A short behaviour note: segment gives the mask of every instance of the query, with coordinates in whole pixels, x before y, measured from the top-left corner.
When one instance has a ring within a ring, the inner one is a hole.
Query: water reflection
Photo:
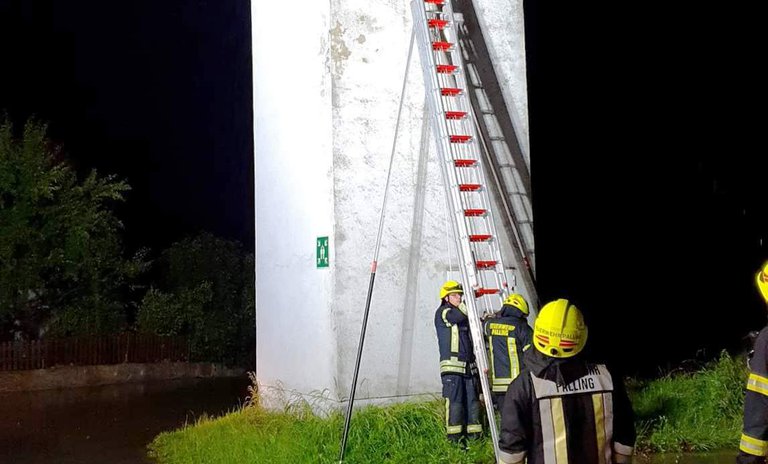
[[[146,456],[146,445],[161,431],[174,429],[194,420],[202,414],[219,415],[239,406],[245,397],[248,380],[244,378],[192,379],[32,392],[0,393],[0,463],[28,464],[49,463],[93,463],[130,464],[151,462]]]

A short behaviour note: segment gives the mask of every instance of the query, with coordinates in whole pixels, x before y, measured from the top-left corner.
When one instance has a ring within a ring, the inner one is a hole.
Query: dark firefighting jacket
[[[740,452],[736,462],[740,464],[762,464],[766,462],[766,455],[768,455],[768,327],[764,327],[760,332],[754,344],[753,353],[749,363],[750,372],[747,382],[744,408],[743,427],[740,443]]]
[[[579,357],[564,359],[550,358],[534,350],[526,356],[526,367],[509,387],[501,414],[500,446],[502,463],[522,463],[527,458],[527,464],[607,464],[629,462],[636,437],[632,409],[621,379],[612,377],[605,365],[582,362]]]
[[[490,318],[484,322],[484,334],[487,338],[492,392],[504,393],[514,378],[518,376],[523,367],[523,352],[531,348],[532,331],[523,313],[517,308],[511,305],[503,305],[497,317]]]
[[[440,357],[440,369],[441,375],[448,374],[471,375],[471,365],[474,361],[474,355],[469,330],[468,318],[463,303],[460,308],[445,302],[437,309],[434,320],[438,341]]]

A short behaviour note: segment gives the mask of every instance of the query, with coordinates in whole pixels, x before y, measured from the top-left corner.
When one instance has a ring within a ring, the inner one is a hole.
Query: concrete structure
[[[257,376],[264,394],[276,393],[285,400],[297,394],[315,404],[345,402],[352,378],[368,283],[412,24],[408,0],[372,2],[365,0],[301,0],[294,2],[252,1],[256,210]],[[429,126],[424,123],[424,93],[418,54],[414,48],[396,149],[381,252],[357,394],[359,404],[439,391],[438,353],[432,318],[438,305],[438,288],[446,278],[452,250],[445,214],[445,200]],[[505,96],[521,139],[527,140],[522,0],[479,0],[476,8],[487,13],[486,19],[501,81],[509,83]],[[330,267],[316,267],[316,238],[329,236]]]

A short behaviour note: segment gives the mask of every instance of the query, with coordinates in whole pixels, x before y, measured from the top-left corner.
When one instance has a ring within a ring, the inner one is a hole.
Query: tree
[[[130,185],[112,176],[99,176],[94,169],[81,181],[74,170],[65,162],[62,149],[46,138],[46,126],[33,120],[27,123],[20,138],[15,137],[10,123],[0,119],[0,328],[6,338],[10,334],[27,338],[37,338],[48,332],[60,334],[100,333],[118,330],[125,324],[125,305],[120,294],[129,282],[145,266],[141,256],[128,260],[123,259],[121,242],[118,233],[122,225],[111,210],[114,203],[123,201]]]
[[[192,357],[198,360],[224,362],[230,364],[244,365],[251,358],[254,348],[254,276],[253,255],[245,253],[239,243],[218,238],[207,232],[194,237],[185,239],[175,243],[161,255],[156,264],[157,287],[150,290],[145,297],[139,310],[139,330],[162,335],[185,335],[189,337]]]

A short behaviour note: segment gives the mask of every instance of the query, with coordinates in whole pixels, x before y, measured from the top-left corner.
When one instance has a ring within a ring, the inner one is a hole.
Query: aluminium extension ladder
[[[424,74],[427,105],[438,149],[438,157],[448,200],[449,215],[458,257],[462,283],[465,287],[465,302],[490,431],[497,460],[499,455],[498,434],[487,374],[488,364],[480,315],[498,310],[510,290],[503,263],[482,163],[481,148],[471,103],[467,94],[468,86],[451,0],[412,0],[411,5],[414,21],[414,27]]]

